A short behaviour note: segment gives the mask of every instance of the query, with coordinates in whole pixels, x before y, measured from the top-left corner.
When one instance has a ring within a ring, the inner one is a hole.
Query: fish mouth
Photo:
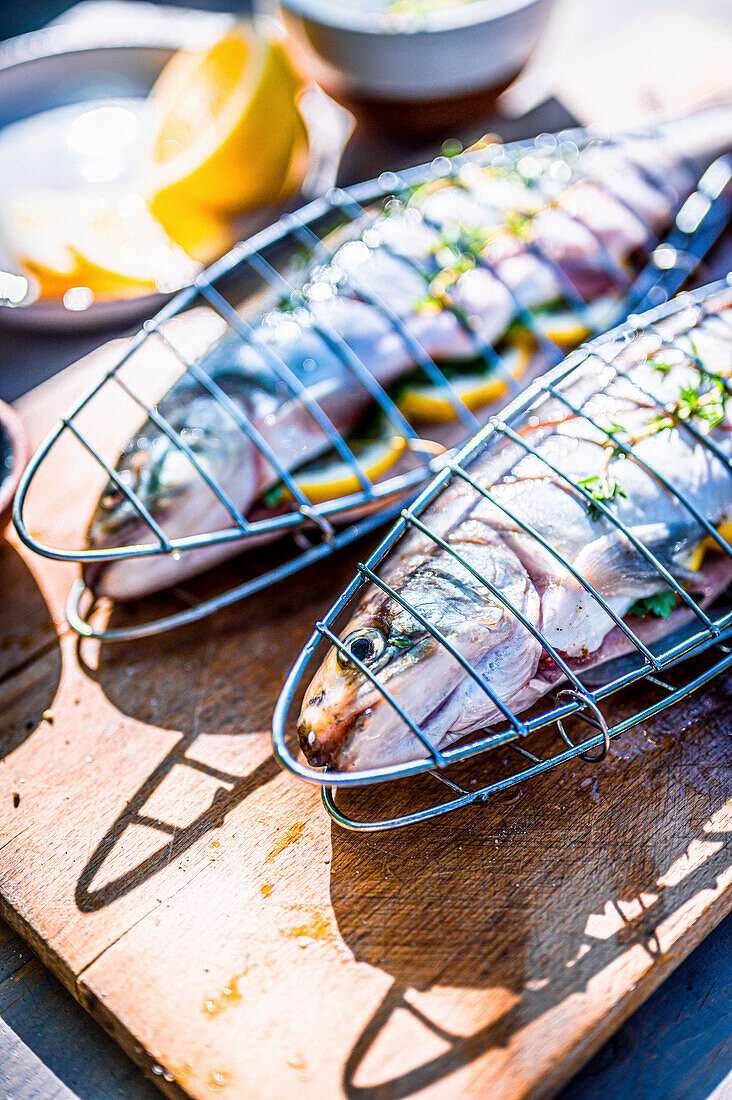
[[[131,516],[112,531],[95,529],[95,524],[93,519],[87,532],[86,541],[88,549],[94,551],[118,550],[128,546],[144,544],[146,540],[155,539],[154,533],[147,523],[139,517]],[[88,561],[82,566],[82,580],[93,593],[106,594],[102,591],[105,578],[117,561],[125,559],[105,558]]]
[[[362,719],[369,708],[365,707],[346,718],[321,728],[321,735],[310,720],[301,718],[297,726],[299,744],[309,764],[314,767],[338,767],[339,756],[355,726]]]
[[[297,727],[299,744],[309,764],[314,767],[330,767],[345,771],[357,771],[372,767],[383,767],[393,764],[417,761],[430,755],[428,749],[400,718],[400,727],[412,734],[408,742],[415,750],[408,755],[397,754],[385,738],[383,745],[383,758],[370,760],[364,765],[359,764],[358,742],[353,743],[353,739],[365,725],[375,706],[388,705],[388,699],[384,698],[361,708],[342,720],[318,728],[308,719],[301,718]],[[432,742],[429,735],[431,730],[460,687],[461,681],[451,689],[421,721],[415,723],[438,751],[448,731],[444,729],[436,742]]]

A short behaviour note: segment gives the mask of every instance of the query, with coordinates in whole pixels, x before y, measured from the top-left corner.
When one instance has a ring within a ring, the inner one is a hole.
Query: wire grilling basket
[[[14,519],[20,538],[38,554],[88,567],[94,563],[185,555],[235,545],[244,549],[275,537],[290,538],[276,565],[267,562],[245,581],[216,596],[190,601],[178,612],[130,627],[104,629],[91,623],[96,597],[81,580],[72,587],[67,608],[68,623],[81,635],[112,641],[139,638],[194,621],[288,576],[358,538],[393,516],[446,461],[445,447],[427,442],[348,342],[338,332],[314,318],[302,285],[306,262],[327,263],[333,258],[332,240],[364,231],[391,203],[399,203],[425,182],[452,178],[471,159],[469,154],[449,160],[445,157],[398,175],[387,173],[375,181],[345,191],[337,190],[238,246],[144,325],[112,366],[71,408],[34,454],[15,499]],[[214,319],[214,329],[263,354],[279,382],[297,400],[348,471],[350,483],[344,496],[313,502],[245,410],[174,336],[170,323],[195,305],[204,305]],[[607,275],[617,292],[611,312],[600,321],[559,264],[535,242],[531,246],[556,279],[564,301],[588,335],[617,322],[631,310],[668,299],[682,285],[728,222],[732,195],[732,161],[722,157],[707,169],[675,218],[671,234],[662,244],[649,231],[635,281],[599,240]],[[251,318],[254,309],[285,304],[287,309],[306,311],[322,342],[369,394],[394,434],[405,446],[409,461],[383,476],[370,476],[301,377],[265,343]],[[261,516],[246,515],[156,403],[160,393],[150,392],[151,379],[134,376],[136,358],[156,348],[213,400],[274,470],[292,505]],[[87,457],[98,477],[106,478],[128,502],[149,532],[148,540],[110,548],[55,546],[34,534],[25,512],[34,479],[59,444],[71,441]],[[227,515],[226,524],[216,529],[171,536],[117,471],[106,425],[98,414],[111,390],[162,433]],[[462,400],[454,381],[416,339],[387,298],[354,286],[352,290],[389,324],[425,378],[445,395],[455,424],[449,447],[463,444],[482,425],[474,409]],[[573,131],[504,147],[492,145],[480,153],[480,164],[515,164],[531,150],[547,155],[555,149],[575,154],[588,135]],[[515,396],[519,390],[516,374],[503,353],[481,337],[467,316],[447,301],[467,334],[476,358],[493,372],[503,393]],[[532,336],[544,365],[560,363],[565,351],[549,337],[537,314],[501,279],[510,292],[516,316]],[[629,169],[648,179],[649,170],[628,159]],[[666,183],[656,176],[648,182],[661,191]],[[479,255],[477,266],[488,265]],[[529,184],[540,190],[541,180]]]
[[[732,275],[727,280],[676,299],[590,342],[538,381],[489,423],[440,473],[401,517],[314,630],[288,677],[273,716],[273,751],[282,765],[301,778],[321,785],[326,811],[344,828],[366,831],[384,830],[419,823],[488,798],[573,758],[596,764],[606,757],[612,739],[675,704],[732,666],[732,605],[719,600],[705,610],[670,574],[667,568],[605,502],[594,498],[588,485],[558,468],[518,430],[544,401],[555,401],[567,416],[582,416],[613,446],[618,442],[618,425],[603,426],[582,410],[591,396],[576,406],[566,394],[584,364],[611,367],[613,383],[630,379],[617,350],[641,334],[658,337],[658,326],[685,318],[705,319],[708,302],[715,318],[732,340]],[[533,457],[589,506],[599,510],[674,592],[681,606],[689,609],[686,624],[661,639],[644,643],[631,623],[625,621],[564,555],[471,474],[471,467],[492,448],[510,445]],[[420,517],[446,487],[459,481],[505,516],[505,520],[553,556],[626,636],[625,652],[606,663],[579,672],[488,577],[482,575]],[[416,531],[460,566],[459,574],[474,577],[507,614],[512,615],[533,635],[561,674],[554,688],[524,716],[513,713],[511,700],[499,699],[482,673],[416,607],[385,580],[380,567],[401,538]],[[373,671],[337,636],[367,585],[392,598],[459,665],[495,706],[500,718],[489,728],[439,750],[380,678],[380,667]],[[302,761],[291,742],[291,721],[317,666],[332,646],[373,685],[385,706],[392,707],[416,748],[413,761],[347,772],[312,767]],[[663,487],[664,494],[697,520],[723,558],[732,556],[732,546],[665,474],[638,453],[636,440],[623,442],[623,458],[634,463]],[[713,438],[688,418],[678,420],[678,427],[732,477],[730,459]],[[352,789],[391,783],[381,790],[382,800],[408,807],[406,812],[374,817],[372,801]],[[707,367],[679,341],[665,339],[664,348],[675,348],[700,371]],[[426,774],[430,777],[407,796],[399,781]],[[732,391],[728,376],[707,371],[706,378],[716,378],[728,397]],[[483,757],[483,776],[473,767],[478,756]]]

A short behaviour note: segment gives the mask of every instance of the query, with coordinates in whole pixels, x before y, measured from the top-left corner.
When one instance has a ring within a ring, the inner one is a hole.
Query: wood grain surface
[[[512,1098],[551,1095],[732,907],[730,682],[716,682],[703,694],[614,744],[608,762],[593,769],[579,763],[428,827],[369,837],[347,834],[330,825],[313,790],[280,773],[271,755],[267,725],[282,679],[314,621],[349,577],[362,548],[200,624],[135,645],[79,644],[64,625],[62,607],[75,568],[36,558],[11,541],[0,549],[0,712],[0,904],[3,914],[82,1003],[167,1093],[210,1098],[337,1097],[365,1100],[466,1095]],[[93,489],[77,453],[61,448],[31,504],[35,531],[81,537]],[[106,348],[32,393],[21,409],[36,442],[81,386],[108,366],[116,350]],[[392,792],[394,810],[416,802],[424,789],[419,779]],[[238,577],[247,566],[238,561],[217,573],[214,584]],[[112,612],[115,625],[141,614],[135,606]],[[123,410],[110,390],[115,431],[122,431]],[[383,796],[373,790],[356,796],[362,810]],[[173,604],[168,596],[152,601],[162,611]],[[503,766],[498,756],[481,771]]]
[[[718,682],[699,698],[616,744],[605,766],[566,769],[429,828],[363,838],[332,829],[315,793],[280,774],[271,757],[266,725],[283,677],[315,619],[350,574],[359,551],[222,615],[161,639],[124,647],[78,646],[63,623],[63,603],[75,569],[36,559],[13,542],[0,548],[0,910],[79,1000],[167,1094],[214,1098],[347,1097],[352,1100],[469,1096],[502,1098],[551,1095],[732,907],[730,683]],[[511,101],[518,114],[553,90],[582,119],[621,120],[701,94],[718,82],[728,54],[729,14],[724,0],[699,0],[699,27],[690,34],[688,6],[660,1],[636,15],[633,0],[596,5],[563,0],[549,34]],[[110,1099],[132,1087],[123,1064],[104,1075],[100,1061],[58,1055],[54,1042],[84,1051],[82,1029],[53,1030],[66,1006],[38,963],[0,938],[0,1010],[46,1063],[65,1066],[66,1078],[56,1081],[17,1036],[0,1031],[0,1089],[15,1097],[76,1096],[75,1073],[87,1097]],[[39,529],[79,539],[95,492],[73,449],[62,449],[33,507]],[[28,396],[21,408],[35,441],[110,359],[106,349]],[[53,338],[37,336],[22,348],[23,378],[40,375],[67,353]],[[614,1096],[648,1094],[648,1061],[624,1062],[619,1048]],[[373,148],[352,145],[341,182],[376,174]],[[692,1077],[662,1050],[655,1053],[673,1073],[668,1095],[690,1096]],[[507,138],[564,124],[553,118],[502,124]],[[384,148],[385,168],[421,159],[410,149]],[[119,404],[106,428],[123,438],[130,410]],[[245,574],[246,565],[235,562],[210,582],[218,586]],[[394,809],[420,799],[421,784],[405,785]],[[717,1003],[701,987],[690,995],[692,1005]],[[718,15],[727,23],[708,35],[706,19]],[[120,626],[143,609],[113,615]],[[162,598],[154,606],[171,611],[180,605]],[[10,358],[18,338],[4,335]],[[359,808],[375,808],[376,791]]]

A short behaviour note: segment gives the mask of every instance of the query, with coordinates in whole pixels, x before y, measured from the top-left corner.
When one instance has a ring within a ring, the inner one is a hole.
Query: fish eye
[[[382,656],[386,649],[386,641],[382,633],[377,628],[364,628],[353,632],[344,638],[343,643],[354,658],[366,665],[372,664]],[[340,666],[345,668],[351,665],[349,655],[339,650],[337,656],[337,660]]]

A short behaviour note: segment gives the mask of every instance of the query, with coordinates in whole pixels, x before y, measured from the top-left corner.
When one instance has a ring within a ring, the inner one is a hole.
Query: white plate
[[[35,187],[66,190],[88,184],[118,185],[132,178],[153,127],[144,100],[166,62],[178,48],[203,47],[220,35],[230,18],[223,16],[203,21],[198,13],[168,11],[161,18],[129,19],[127,29],[121,29],[119,20],[96,19],[57,25],[14,39],[0,46],[0,192]],[[42,300],[0,305],[0,325],[17,328],[76,331],[124,325],[154,314],[169,295],[151,294],[117,300],[97,301],[85,308],[70,309],[59,300]],[[234,234],[239,238],[250,235],[270,222],[282,211],[269,207],[237,221]],[[342,111],[323,95],[319,97],[319,111]],[[12,266],[6,257],[0,257],[0,270]],[[311,153],[318,160],[316,132]]]

